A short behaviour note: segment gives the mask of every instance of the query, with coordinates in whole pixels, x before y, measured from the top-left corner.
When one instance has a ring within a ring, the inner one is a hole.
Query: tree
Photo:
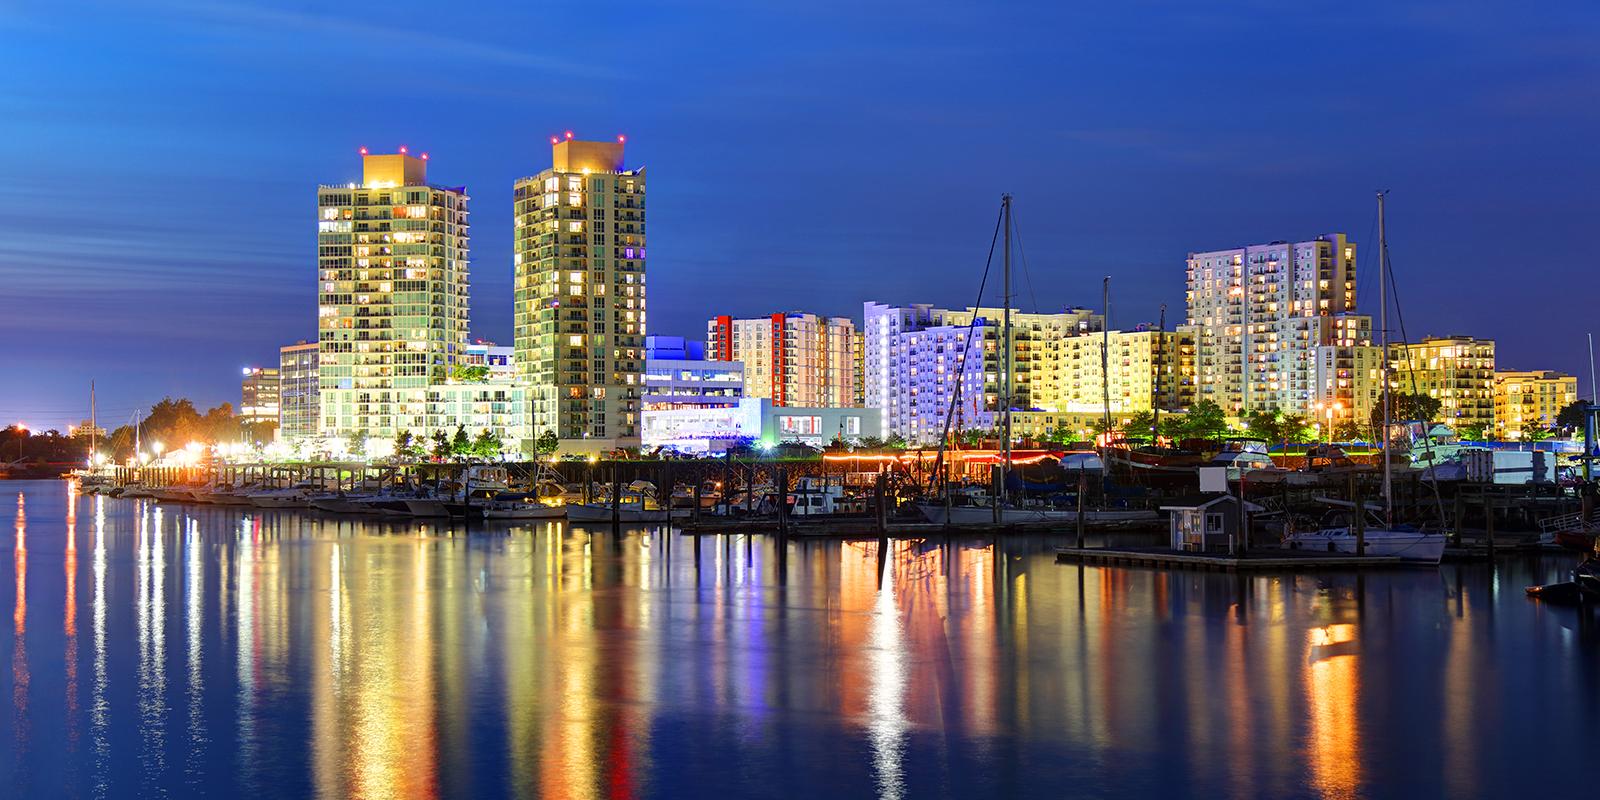
[[[1087,422],[1087,427],[1093,437],[1097,438],[1103,435],[1109,439],[1113,433],[1117,432],[1117,426],[1114,419],[1109,420],[1103,416],[1096,416]]]
[[[424,440],[414,436],[408,429],[398,433],[395,441],[394,452],[397,457],[408,459],[419,459],[428,455]]]
[[[535,452],[540,455],[546,456],[554,454],[559,447],[559,439],[556,434],[551,430],[547,429],[539,435],[535,441]]]
[[[1585,427],[1586,419],[1585,408],[1588,404],[1584,401],[1576,401],[1563,407],[1556,417],[1556,427],[1565,431],[1580,431]]]
[[[443,459],[448,457],[451,453],[451,441],[449,436],[442,430],[434,430],[430,435],[430,439],[432,443],[430,450],[431,456],[437,459]]]
[[[1365,441],[1369,436],[1368,430],[1353,420],[1345,420],[1337,422],[1331,434],[1334,440],[1341,442]]]
[[[1046,441],[1055,444],[1065,446],[1076,443],[1079,439],[1077,433],[1073,429],[1059,425],[1052,428],[1046,436]]]
[[[1521,430],[1521,436],[1524,441],[1541,441],[1546,440],[1554,436],[1554,432],[1545,424],[1537,420],[1530,420],[1524,424]]]
[[[1214,402],[1209,400],[1201,400],[1193,405],[1184,419],[1182,431],[1184,437],[1199,439],[1220,439],[1227,433],[1228,428],[1225,411]]]
[[[1490,426],[1484,423],[1470,423],[1457,428],[1458,437],[1462,440],[1467,441],[1487,441]]]
[[[1244,420],[1246,427],[1251,435],[1273,443],[1284,439],[1285,429],[1282,423],[1282,414],[1274,408],[1269,407],[1252,412],[1246,415]]]
[[[495,432],[489,429],[483,429],[473,441],[471,447],[471,454],[479,458],[490,459],[500,456],[502,447],[502,440]]]
[[[1427,395],[1398,392],[1390,394],[1391,418],[1394,422],[1411,421],[1431,422],[1437,421],[1442,407],[1441,401]],[[1375,427],[1383,426],[1383,406],[1380,399],[1371,412],[1371,424]]]
[[[1122,430],[1124,438],[1132,441],[1149,442],[1154,440],[1157,421],[1152,412],[1144,411],[1135,414],[1124,423]]]
[[[357,455],[362,455],[365,451],[368,435],[365,429],[352,431],[348,436],[346,443],[347,451],[352,454]]]
[[[856,440],[853,451],[872,451],[884,449],[884,441],[881,437],[871,436],[863,436]]]
[[[482,383],[487,381],[490,375],[490,369],[486,366],[458,365],[453,366],[449,377],[458,382],[467,383]]]
[[[884,445],[886,448],[904,450],[910,445],[903,435],[897,433],[891,435],[885,440]]]
[[[1316,430],[1309,419],[1303,415],[1295,414],[1283,415],[1279,422],[1279,435],[1281,440],[1288,444],[1310,443],[1316,439]]]
[[[450,441],[449,450],[449,455],[460,458],[471,455],[472,451],[472,444],[463,424],[458,426]]]

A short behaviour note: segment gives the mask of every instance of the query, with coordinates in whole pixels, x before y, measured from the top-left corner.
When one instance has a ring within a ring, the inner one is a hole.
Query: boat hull
[[[613,508],[607,504],[576,504],[565,506],[567,520],[574,522],[604,522],[608,523],[613,521]],[[666,522],[669,518],[669,512],[665,509],[642,509],[635,507],[621,506],[616,512],[616,520],[622,522]]]
[[[926,503],[917,505],[924,517],[935,524],[971,525],[994,524],[994,510],[987,507],[962,506],[947,508],[938,504]],[[1076,510],[1004,508],[1001,512],[1000,524],[1007,525],[1030,524],[1076,524],[1079,515]],[[1148,510],[1094,510],[1086,509],[1083,513],[1085,523],[1124,523],[1146,521],[1153,522],[1158,519],[1157,512]]]
[[[1401,560],[1435,564],[1440,562],[1446,542],[1446,534],[1375,529],[1364,532],[1366,556],[1398,556]],[[1285,539],[1285,548],[1356,554],[1358,537],[1349,528],[1333,528],[1292,534]]]

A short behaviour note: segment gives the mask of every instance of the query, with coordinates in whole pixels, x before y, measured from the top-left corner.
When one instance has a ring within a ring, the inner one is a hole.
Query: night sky
[[[102,422],[111,428],[164,395],[189,396],[202,406],[237,400],[240,366],[275,362],[277,345],[315,337],[315,186],[360,179],[359,147],[429,151],[432,183],[467,186],[472,198],[472,333],[510,344],[511,183],[549,165],[548,136],[570,129],[580,138],[628,137],[628,163],[650,170],[650,333],[702,336],[707,316],[802,310],[859,317],[863,300],[971,304],[1002,192],[1013,192],[1028,269],[1017,286],[1024,309],[1099,304],[1100,276],[1113,275],[1114,326],[1154,319],[1167,302],[1169,323],[1182,322],[1185,253],[1343,230],[1362,246],[1361,267],[1375,273],[1373,189],[1388,188],[1391,244],[1408,335],[1464,333],[1498,339],[1501,368],[1555,368],[1588,377],[1584,334],[1595,329],[1600,167],[1600,3],[1435,2],[783,3],[475,3],[158,2],[89,4],[13,1],[0,8],[0,421],[61,428],[86,416],[89,380],[96,379]],[[1376,281],[1361,284],[1362,311],[1376,313]]]

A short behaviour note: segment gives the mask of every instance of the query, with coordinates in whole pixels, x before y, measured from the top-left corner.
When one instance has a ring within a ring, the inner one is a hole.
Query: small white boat
[[[595,502],[570,504],[565,506],[567,520],[574,522],[610,522],[614,519],[620,522],[667,522],[671,512],[658,503],[655,496],[655,487],[647,481],[635,481],[623,489],[613,517],[613,507],[607,495]]]
[[[543,503],[524,500],[506,500],[495,499],[486,502],[483,507],[483,515],[486,519],[503,520],[561,519],[566,517],[567,511],[566,507],[561,505],[547,505]]]
[[[252,506],[262,508],[303,508],[307,506],[308,500],[315,492],[315,485],[308,483],[302,483],[295,486],[286,488],[263,489],[244,493]]]
[[[342,492],[311,496],[307,501],[310,508],[330,513],[351,514],[366,514],[377,513],[376,509],[367,502],[372,498],[373,494],[346,494]]]
[[[1366,556],[1396,556],[1403,560],[1434,564],[1440,563],[1447,536],[1443,533],[1401,528],[1389,529],[1381,528],[1367,528],[1363,533]],[[1294,533],[1285,537],[1283,546],[1288,549],[1301,549],[1322,552],[1356,553],[1358,537],[1351,527],[1330,527],[1312,531]]]

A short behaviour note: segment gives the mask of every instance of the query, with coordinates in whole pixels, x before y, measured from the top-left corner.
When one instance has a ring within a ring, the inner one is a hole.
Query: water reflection
[[[648,530],[571,529],[559,523],[476,529],[79,497],[43,483],[22,485],[13,519],[11,615],[12,770],[64,784],[40,795],[206,794],[341,797],[495,796],[585,798],[644,796],[1051,796],[1112,785],[1136,796],[1354,797],[1393,787],[1440,787],[1457,796],[1581,788],[1564,748],[1595,734],[1596,641],[1574,617],[1492,589],[1554,579],[1571,563],[1551,558],[1386,574],[1249,577],[1056,565],[1046,541],[846,542],[756,537],[679,538]],[[91,642],[78,651],[77,519],[91,520]],[[1510,761],[1524,768],[1519,783],[1491,765]],[[1505,737],[1535,724],[1549,737]],[[74,752],[79,724],[90,745]]]
[[[25,493],[19,492],[16,499],[13,558],[14,572],[12,675],[14,751],[20,771],[24,771],[29,743],[29,690],[31,679],[25,639],[27,616],[27,518]]]

